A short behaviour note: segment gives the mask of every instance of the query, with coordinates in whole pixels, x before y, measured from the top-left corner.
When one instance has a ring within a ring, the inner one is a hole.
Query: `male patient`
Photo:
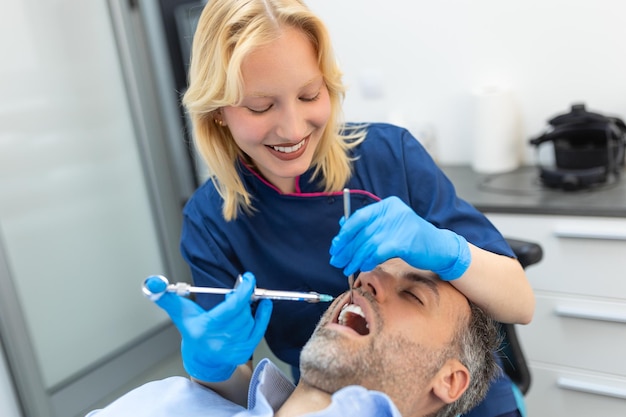
[[[492,354],[498,346],[498,333],[493,322],[449,283],[441,280],[433,273],[416,269],[399,259],[391,259],[370,272],[360,274],[355,284],[353,305],[347,292],[337,298],[324,314],[311,338],[302,350],[300,363],[301,377],[296,387],[268,360],[262,361],[255,370],[249,387],[238,376],[241,366],[226,382],[212,383],[175,377],[149,383],[128,393],[104,409],[94,411],[87,416],[130,416],[267,416],[290,417],[312,413],[316,416],[455,416],[469,410],[485,396],[490,382],[498,370]],[[184,309],[170,315],[183,335],[183,360],[185,360],[185,334],[179,317],[193,311]],[[235,388],[249,391],[247,408],[237,404]],[[169,297],[179,297],[173,294],[165,294]]]

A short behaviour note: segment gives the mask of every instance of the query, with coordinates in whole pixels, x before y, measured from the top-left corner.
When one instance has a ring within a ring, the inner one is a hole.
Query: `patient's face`
[[[302,381],[328,392],[332,393],[348,385],[360,385],[387,393],[394,401],[402,413],[401,399],[406,397],[413,398],[418,394],[425,394],[430,381],[446,360],[458,355],[450,350],[449,346],[459,326],[467,322],[470,312],[468,300],[449,283],[441,280],[433,273],[416,269],[399,259],[391,259],[370,272],[361,273],[355,285],[354,305],[349,305],[349,294],[345,293],[332,304],[322,318],[309,342],[302,351],[301,360]]]

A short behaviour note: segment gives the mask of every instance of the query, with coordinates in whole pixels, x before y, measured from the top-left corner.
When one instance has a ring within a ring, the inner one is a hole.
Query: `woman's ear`
[[[436,376],[433,383],[433,394],[445,403],[450,403],[455,401],[465,392],[469,385],[470,379],[470,374],[468,369],[456,359],[449,359],[446,363],[439,371]]]
[[[213,119],[215,123],[221,127],[227,126],[226,122],[225,122],[221,108],[214,111],[213,112]]]

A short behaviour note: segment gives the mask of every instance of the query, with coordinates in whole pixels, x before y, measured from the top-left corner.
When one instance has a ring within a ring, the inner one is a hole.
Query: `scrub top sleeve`
[[[203,217],[192,208],[187,207],[184,214],[180,245],[181,255],[188,264],[190,268],[194,285],[198,286],[213,287],[233,288],[238,275],[245,272],[221,249],[216,240],[216,236],[209,232],[209,225],[202,221]],[[207,294],[195,294],[195,301],[207,310],[223,300],[223,296]]]

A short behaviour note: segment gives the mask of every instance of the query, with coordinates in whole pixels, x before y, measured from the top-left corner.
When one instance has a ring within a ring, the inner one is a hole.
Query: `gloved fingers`
[[[355,272],[359,267],[362,261],[356,257],[356,256],[360,248],[363,254],[362,248],[357,245],[360,243],[353,240],[345,245],[342,249],[333,256],[331,255],[330,264],[338,268],[343,268],[343,273],[347,276]]]
[[[268,299],[264,299],[259,301],[254,319],[250,313],[243,314],[238,318],[225,324],[223,331],[219,338],[224,344],[230,355],[236,356],[237,349],[244,352],[245,360],[250,356],[264,335],[268,325],[273,307],[272,301]]]
[[[359,256],[359,264],[352,267],[364,272],[371,271],[380,264],[393,257],[398,257],[397,253],[394,246],[385,245],[384,242],[380,244],[374,244],[365,249],[364,250],[364,254]]]
[[[250,335],[250,340],[253,342],[255,347],[256,347],[264,335],[270,320],[273,309],[273,304],[271,300],[267,299],[263,299],[258,302],[254,323],[254,327]]]
[[[381,236],[374,235],[372,238],[365,241],[358,247],[351,260],[344,269],[344,274],[348,275],[356,273],[358,271],[366,272],[371,270],[388,259],[397,255],[395,254],[394,245],[379,239]]]
[[[346,220],[342,217],[344,221],[340,223],[341,227],[337,235],[332,239],[330,251],[331,256],[336,256],[347,245],[354,240],[356,236],[360,233],[362,229],[372,222],[375,217],[372,211],[372,207],[379,203],[376,203],[369,206],[364,207],[358,210]]]
[[[336,236],[332,239],[330,251],[331,257],[330,261],[331,265],[341,268],[346,266],[351,261],[356,250],[367,233],[367,229],[372,227],[371,221],[369,222],[362,222],[356,215],[346,221]]]
[[[383,243],[388,239],[384,230],[384,224],[380,218],[376,217],[360,227],[358,233],[354,235],[351,241],[347,241],[343,243],[343,247],[337,249],[330,260],[331,265],[340,268],[344,268],[344,273],[346,276],[352,274],[361,269],[363,263],[369,260],[376,254],[378,246]],[[370,262],[375,262],[380,258],[375,258]]]
[[[157,298],[165,292],[167,288],[167,283],[163,280],[161,276],[150,276],[145,280],[144,285],[147,290],[151,293],[150,296],[154,295]],[[153,297],[149,299],[154,300]]]
[[[231,364],[238,365],[247,362],[260,342],[264,335],[271,315],[272,308],[272,304],[271,300],[264,299],[259,302],[254,322],[254,326],[249,329],[242,329],[236,333],[224,334],[218,339],[214,339],[212,345],[213,352],[216,348],[216,344],[222,342],[220,357],[222,361]]]
[[[263,337],[271,316],[273,306],[271,300],[264,299],[259,302],[254,320],[250,317],[241,326],[233,322],[229,322],[227,326],[221,327],[221,331],[214,333],[210,336],[204,336],[203,348],[198,349],[197,345],[189,345],[188,349],[184,351],[184,357],[192,368],[200,368],[199,363],[204,363],[203,368],[215,361],[215,355],[219,356],[219,363],[222,365],[238,365],[244,363],[248,360]],[[207,353],[212,352],[211,357],[206,357]]]
[[[229,327],[240,329],[237,335],[240,338],[245,337],[245,338],[253,341],[254,348],[258,344],[260,340],[264,335],[270,320],[273,307],[272,301],[268,299],[263,299],[258,301],[254,317],[252,316],[250,308],[247,312],[241,314],[236,318],[230,322]]]
[[[250,306],[251,298],[255,288],[256,282],[254,275],[249,272],[247,272],[242,275],[242,279],[232,293],[226,294],[224,301],[213,308],[210,312],[212,317],[219,318],[223,320],[236,320],[248,311],[250,311]]]
[[[203,308],[191,300],[169,292],[165,292],[159,299],[154,301],[155,303],[166,312],[177,327],[181,330],[183,320],[190,318],[199,316],[207,312]]]

